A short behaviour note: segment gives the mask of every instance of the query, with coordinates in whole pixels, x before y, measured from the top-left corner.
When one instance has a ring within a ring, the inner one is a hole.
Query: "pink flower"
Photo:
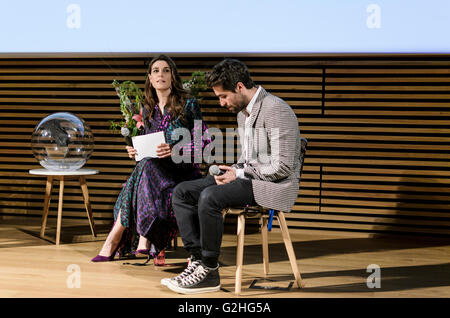
[[[136,127],[139,129],[144,126],[142,113],[142,109],[141,107],[140,114],[136,114],[131,118],[134,119],[136,122]]]

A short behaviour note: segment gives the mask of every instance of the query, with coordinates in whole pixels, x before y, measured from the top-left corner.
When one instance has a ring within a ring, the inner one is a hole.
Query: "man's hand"
[[[236,178],[236,172],[235,168],[227,166],[220,165],[219,168],[219,169],[227,171],[225,173],[219,176],[214,176],[215,180],[217,185],[221,185],[229,183],[235,180]]]
[[[169,145],[164,143],[159,145],[158,144],[156,151],[156,155],[157,153],[158,158],[163,159],[161,158],[166,158],[171,156],[171,149]]]

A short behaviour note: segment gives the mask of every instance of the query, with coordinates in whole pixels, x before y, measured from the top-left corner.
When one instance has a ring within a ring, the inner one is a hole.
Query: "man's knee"
[[[180,202],[185,200],[185,196],[187,189],[187,181],[184,181],[175,186],[172,196],[173,196],[172,201],[175,203]]]
[[[198,193],[199,189],[198,180],[188,180],[182,182],[175,186],[172,195],[172,200],[173,204],[185,203],[191,205],[197,205],[198,197]]]
[[[199,209],[201,212],[201,207],[208,207],[219,208],[218,206],[220,202],[219,202],[218,198],[217,187],[212,186],[203,190],[200,195],[198,203]]]

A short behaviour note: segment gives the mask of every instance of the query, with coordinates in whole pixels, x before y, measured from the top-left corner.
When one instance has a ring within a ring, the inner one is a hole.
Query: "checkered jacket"
[[[295,203],[298,194],[301,168],[300,152],[301,146],[298,119],[290,106],[283,100],[269,93],[262,88],[253,107],[250,117],[251,136],[247,138],[248,142],[248,154],[242,153],[235,167],[240,168],[246,163],[244,171],[246,177],[252,179],[253,192],[257,204],[266,208],[289,212]],[[237,116],[239,136],[241,145],[245,142],[243,132],[246,116],[241,110]]]

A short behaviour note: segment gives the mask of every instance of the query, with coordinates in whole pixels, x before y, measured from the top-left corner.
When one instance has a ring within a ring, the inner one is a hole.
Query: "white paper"
[[[134,160],[139,161],[146,157],[150,157],[154,158],[158,157],[156,153],[157,146],[163,143],[166,143],[164,134],[163,130],[159,132],[143,135],[132,137],[133,148],[135,148],[137,153]]]

